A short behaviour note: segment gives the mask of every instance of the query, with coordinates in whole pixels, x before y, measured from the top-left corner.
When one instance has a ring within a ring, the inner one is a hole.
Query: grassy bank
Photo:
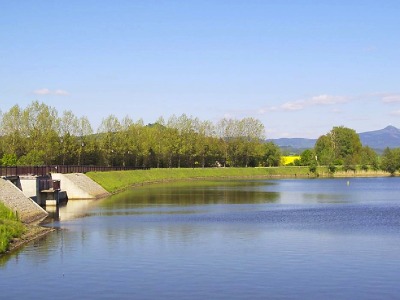
[[[206,169],[198,168],[192,169],[188,168],[156,169],[128,171],[100,172],[90,172],[85,174],[109,191],[113,193],[127,188],[131,186],[154,182],[172,181],[204,178],[245,177],[289,177],[302,176],[306,177],[309,175],[309,171],[308,167],[280,167],[276,168],[204,168]]]
[[[85,174],[98,183],[108,191],[112,193],[125,189],[131,186],[140,185],[147,183],[196,179],[224,178],[228,177],[232,178],[259,177],[315,177],[315,174],[311,174],[308,167],[288,166],[283,167],[259,168],[194,168],[196,169],[186,168],[158,169],[127,171],[99,172],[90,172]],[[325,177],[351,177],[355,176],[359,177],[376,176],[388,176],[388,173],[380,171],[346,171],[339,170],[334,174],[329,173],[327,167],[318,167],[317,172],[318,176]]]
[[[6,252],[9,248],[10,244],[13,239],[21,237],[24,232],[26,231],[26,227],[19,221],[17,216],[9,209],[2,203],[0,201],[0,254]]]

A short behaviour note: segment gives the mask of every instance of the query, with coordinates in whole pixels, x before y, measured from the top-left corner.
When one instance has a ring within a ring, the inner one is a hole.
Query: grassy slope
[[[15,214],[2,203],[0,201],[0,254],[8,250],[10,243],[13,239],[21,236],[26,230],[25,226],[20,222]]]
[[[277,168],[204,168],[206,169],[198,168],[192,169],[188,168],[160,169],[141,170],[129,171],[99,172],[90,172],[85,174],[98,183],[110,192],[115,192],[134,185],[139,185],[143,183],[154,182],[192,179],[205,178],[241,177],[277,176],[308,176],[309,171],[308,167],[281,167]]]

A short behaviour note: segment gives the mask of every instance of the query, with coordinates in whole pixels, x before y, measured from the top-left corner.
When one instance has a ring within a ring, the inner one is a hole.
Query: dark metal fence
[[[0,176],[10,176],[33,175],[44,176],[51,173],[61,173],[65,174],[70,173],[84,173],[93,171],[94,172],[114,171],[129,170],[143,170],[150,169],[147,167],[119,167],[97,166],[89,166],[67,165],[51,165],[47,166],[0,166]]]

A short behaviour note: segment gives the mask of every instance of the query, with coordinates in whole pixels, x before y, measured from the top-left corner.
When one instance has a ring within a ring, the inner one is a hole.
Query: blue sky
[[[128,115],[134,120],[143,119],[145,123],[155,122],[161,115],[166,119],[172,115],[184,114],[215,122],[225,117],[239,118],[253,117],[263,121],[268,138],[291,137],[315,138],[326,133],[334,126],[346,126],[361,132],[380,129],[388,125],[400,126],[400,1],[305,0],[225,1],[126,1],[76,0],[60,1],[10,1],[0,0],[0,110],[4,112],[17,103],[24,108],[36,99],[54,107],[60,112],[71,109],[77,116],[87,116],[96,130],[103,117],[113,114],[120,118]]]

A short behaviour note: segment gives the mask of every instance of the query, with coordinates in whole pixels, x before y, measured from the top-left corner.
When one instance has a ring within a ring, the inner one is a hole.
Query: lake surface
[[[396,299],[400,298],[400,178],[353,178],[341,179],[235,180],[207,182],[191,182],[144,186],[98,201],[70,201],[46,226],[57,227],[56,231],[12,254],[0,259],[0,291],[2,299],[261,299]]]

